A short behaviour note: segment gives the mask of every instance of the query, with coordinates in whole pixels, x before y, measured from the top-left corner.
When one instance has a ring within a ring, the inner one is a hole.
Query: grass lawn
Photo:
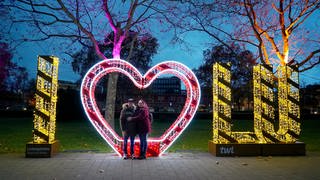
[[[98,134],[89,122],[85,120],[80,120],[78,121],[73,121],[65,122],[57,121],[57,128],[56,137],[60,142],[60,151],[73,152],[91,151],[96,152],[113,152],[107,144]],[[25,146],[27,142],[31,141],[32,135],[32,118],[0,118],[0,153],[25,153]],[[211,120],[205,119],[194,119],[175,143],[169,149],[170,152],[181,151],[208,151],[208,140],[211,139]],[[320,120],[303,120],[300,140],[307,144],[307,150],[312,152],[316,151],[320,152]],[[154,120],[152,133],[151,136],[159,136],[171,125],[167,122],[163,122],[158,120]],[[253,121],[244,120],[240,120],[234,122],[234,130],[252,130]],[[118,122],[116,124],[116,131],[119,132]]]

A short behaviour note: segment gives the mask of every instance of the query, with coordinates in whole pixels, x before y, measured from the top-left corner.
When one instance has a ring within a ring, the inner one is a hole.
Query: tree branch
[[[286,30],[284,16],[285,11],[283,7],[283,0],[280,0],[279,3],[279,21],[281,30],[283,45],[283,52],[278,54],[279,60],[280,58],[280,62],[283,66],[286,63],[288,63],[284,61],[288,61],[289,46],[289,42],[288,39],[290,35],[290,32]],[[279,57],[280,56],[282,57]]]
[[[149,8],[150,10],[153,3],[155,1],[153,0],[147,5],[142,4],[147,1],[143,1],[137,4],[145,7],[146,7],[146,8],[134,22],[132,22],[130,28],[134,26],[134,25],[144,21],[145,20],[149,18],[153,15],[157,13],[150,14],[150,15],[142,19],[142,17],[144,17],[144,16],[149,10]]]
[[[37,7],[45,7],[55,11],[62,10],[62,8],[60,7],[56,8],[48,5],[49,4],[38,4],[32,3],[33,2],[29,0],[29,2],[22,0],[17,0],[17,1],[27,5],[31,5],[32,4],[32,6]]]
[[[70,23],[70,21],[68,20],[64,20],[60,19],[55,15],[51,13],[39,11],[34,9],[33,7],[32,10],[27,9],[14,5],[5,5],[10,8],[15,8],[21,10],[25,12],[35,13],[44,15],[52,17],[57,21],[65,23]]]
[[[320,49],[319,49],[317,50],[316,50],[310,53],[304,60],[299,63],[298,64],[299,68],[300,67],[302,66],[306,63],[317,54],[320,53]]]
[[[103,0],[103,8],[105,12],[106,16],[106,17],[108,20],[111,27],[114,32],[118,31],[117,30],[116,26],[114,22],[111,14],[109,10],[108,4],[108,0]]]
[[[320,64],[320,59],[319,57],[318,61],[315,62],[308,67],[307,67],[303,69],[299,70],[299,72],[303,72],[313,68],[314,67],[319,64]]]
[[[93,34],[86,29],[82,26],[78,19],[76,19],[72,13],[66,8],[64,4],[61,0],[57,0],[60,5],[65,13],[83,33],[87,35],[94,45],[95,49],[96,52],[99,57],[99,58],[103,59],[107,59],[104,55],[100,50],[99,45]]]
[[[248,17],[249,21],[254,32],[255,37],[256,37],[259,42],[258,48],[259,52],[260,60],[262,62],[266,62],[264,63],[270,64],[269,58],[266,49],[263,39],[261,37],[261,32],[264,32],[258,25],[256,21],[256,16],[255,12],[251,3],[249,3],[245,0],[242,2],[244,3],[244,7],[246,12],[246,16]],[[251,18],[250,12],[253,14]],[[250,9],[250,10],[249,12],[248,6]],[[265,58],[265,59],[263,58],[264,56]]]
[[[292,19],[291,23],[290,24],[286,30],[291,32],[302,24],[313,12],[319,9],[320,5],[319,0],[316,1],[310,5],[308,6],[306,5],[304,9],[303,8],[299,14],[296,19]],[[309,11],[308,11],[311,7],[315,7],[313,8]],[[301,20],[299,19],[304,18]]]
[[[124,36],[126,36],[129,30],[132,26],[133,15],[134,15],[136,9],[138,4],[138,0],[133,0],[135,1],[131,3],[130,8],[128,14],[128,18],[124,31]]]

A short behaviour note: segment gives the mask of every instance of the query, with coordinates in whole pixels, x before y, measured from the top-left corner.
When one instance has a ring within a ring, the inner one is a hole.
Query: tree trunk
[[[117,85],[119,74],[117,73],[110,73],[108,77],[107,91],[106,95],[105,114],[105,118],[106,120],[114,130],[115,127],[115,121],[114,117],[115,113],[116,97],[117,89]]]

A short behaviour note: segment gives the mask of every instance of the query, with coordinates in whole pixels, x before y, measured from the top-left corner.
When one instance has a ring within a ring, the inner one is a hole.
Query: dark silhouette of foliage
[[[1,42],[0,43],[0,91],[4,91],[6,88],[5,80],[6,80],[9,75],[10,66],[11,62],[12,55],[10,51],[9,50],[8,44]]]
[[[131,63],[142,72],[144,72],[150,67],[152,55],[156,54],[159,45],[157,39],[153,37],[149,34],[146,34],[142,36],[138,36],[137,32],[130,31],[129,35],[124,41],[122,46],[121,57],[125,60],[129,61]],[[96,63],[100,61],[99,57],[95,54],[95,51],[93,47],[88,47],[86,46],[78,52],[73,55],[72,67],[74,72],[78,73],[82,78],[91,66],[92,67]],[[99,44],[100,48],[106,57],[112,57],[113,44],[108,42],[110,41],[107,39],[112,39],[114,33],[111,33],[106,37],[104,42]]]
[[[195,69],[195,73],[198,78],[202,88],[202,92],[204,104],[212,104],[212,80],[213,66],[216,62],[227,63],[231,63],[231,72],[232,74],[231,79],[231,83],[233,98],[233,102],[237,104],[242,99],[240,98],[250,97],[249,99],[253,99],[250,96],[252,91],[251,83],[252,79],[252,68],[255,62],[252,52],[243,49],[237,45],[230,45],[233,47],[232,51],[227,47],[223,45],[216,45],[211,48],[204,51],[203,54],[203,64],[199,66],[199,68]]]

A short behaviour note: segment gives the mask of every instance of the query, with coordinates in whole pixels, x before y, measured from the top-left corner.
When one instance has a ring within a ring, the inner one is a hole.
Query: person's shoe
[[[132,154],[131,158],[132,160],[137,159],[134,154],[133,156]]]
[[[144,156],[139,156],[138,159],[141,160],[146,159],[146,157]]]
[[[123,157],[124,160],[127,160],[128,158],[129,157],[125,154]]]

